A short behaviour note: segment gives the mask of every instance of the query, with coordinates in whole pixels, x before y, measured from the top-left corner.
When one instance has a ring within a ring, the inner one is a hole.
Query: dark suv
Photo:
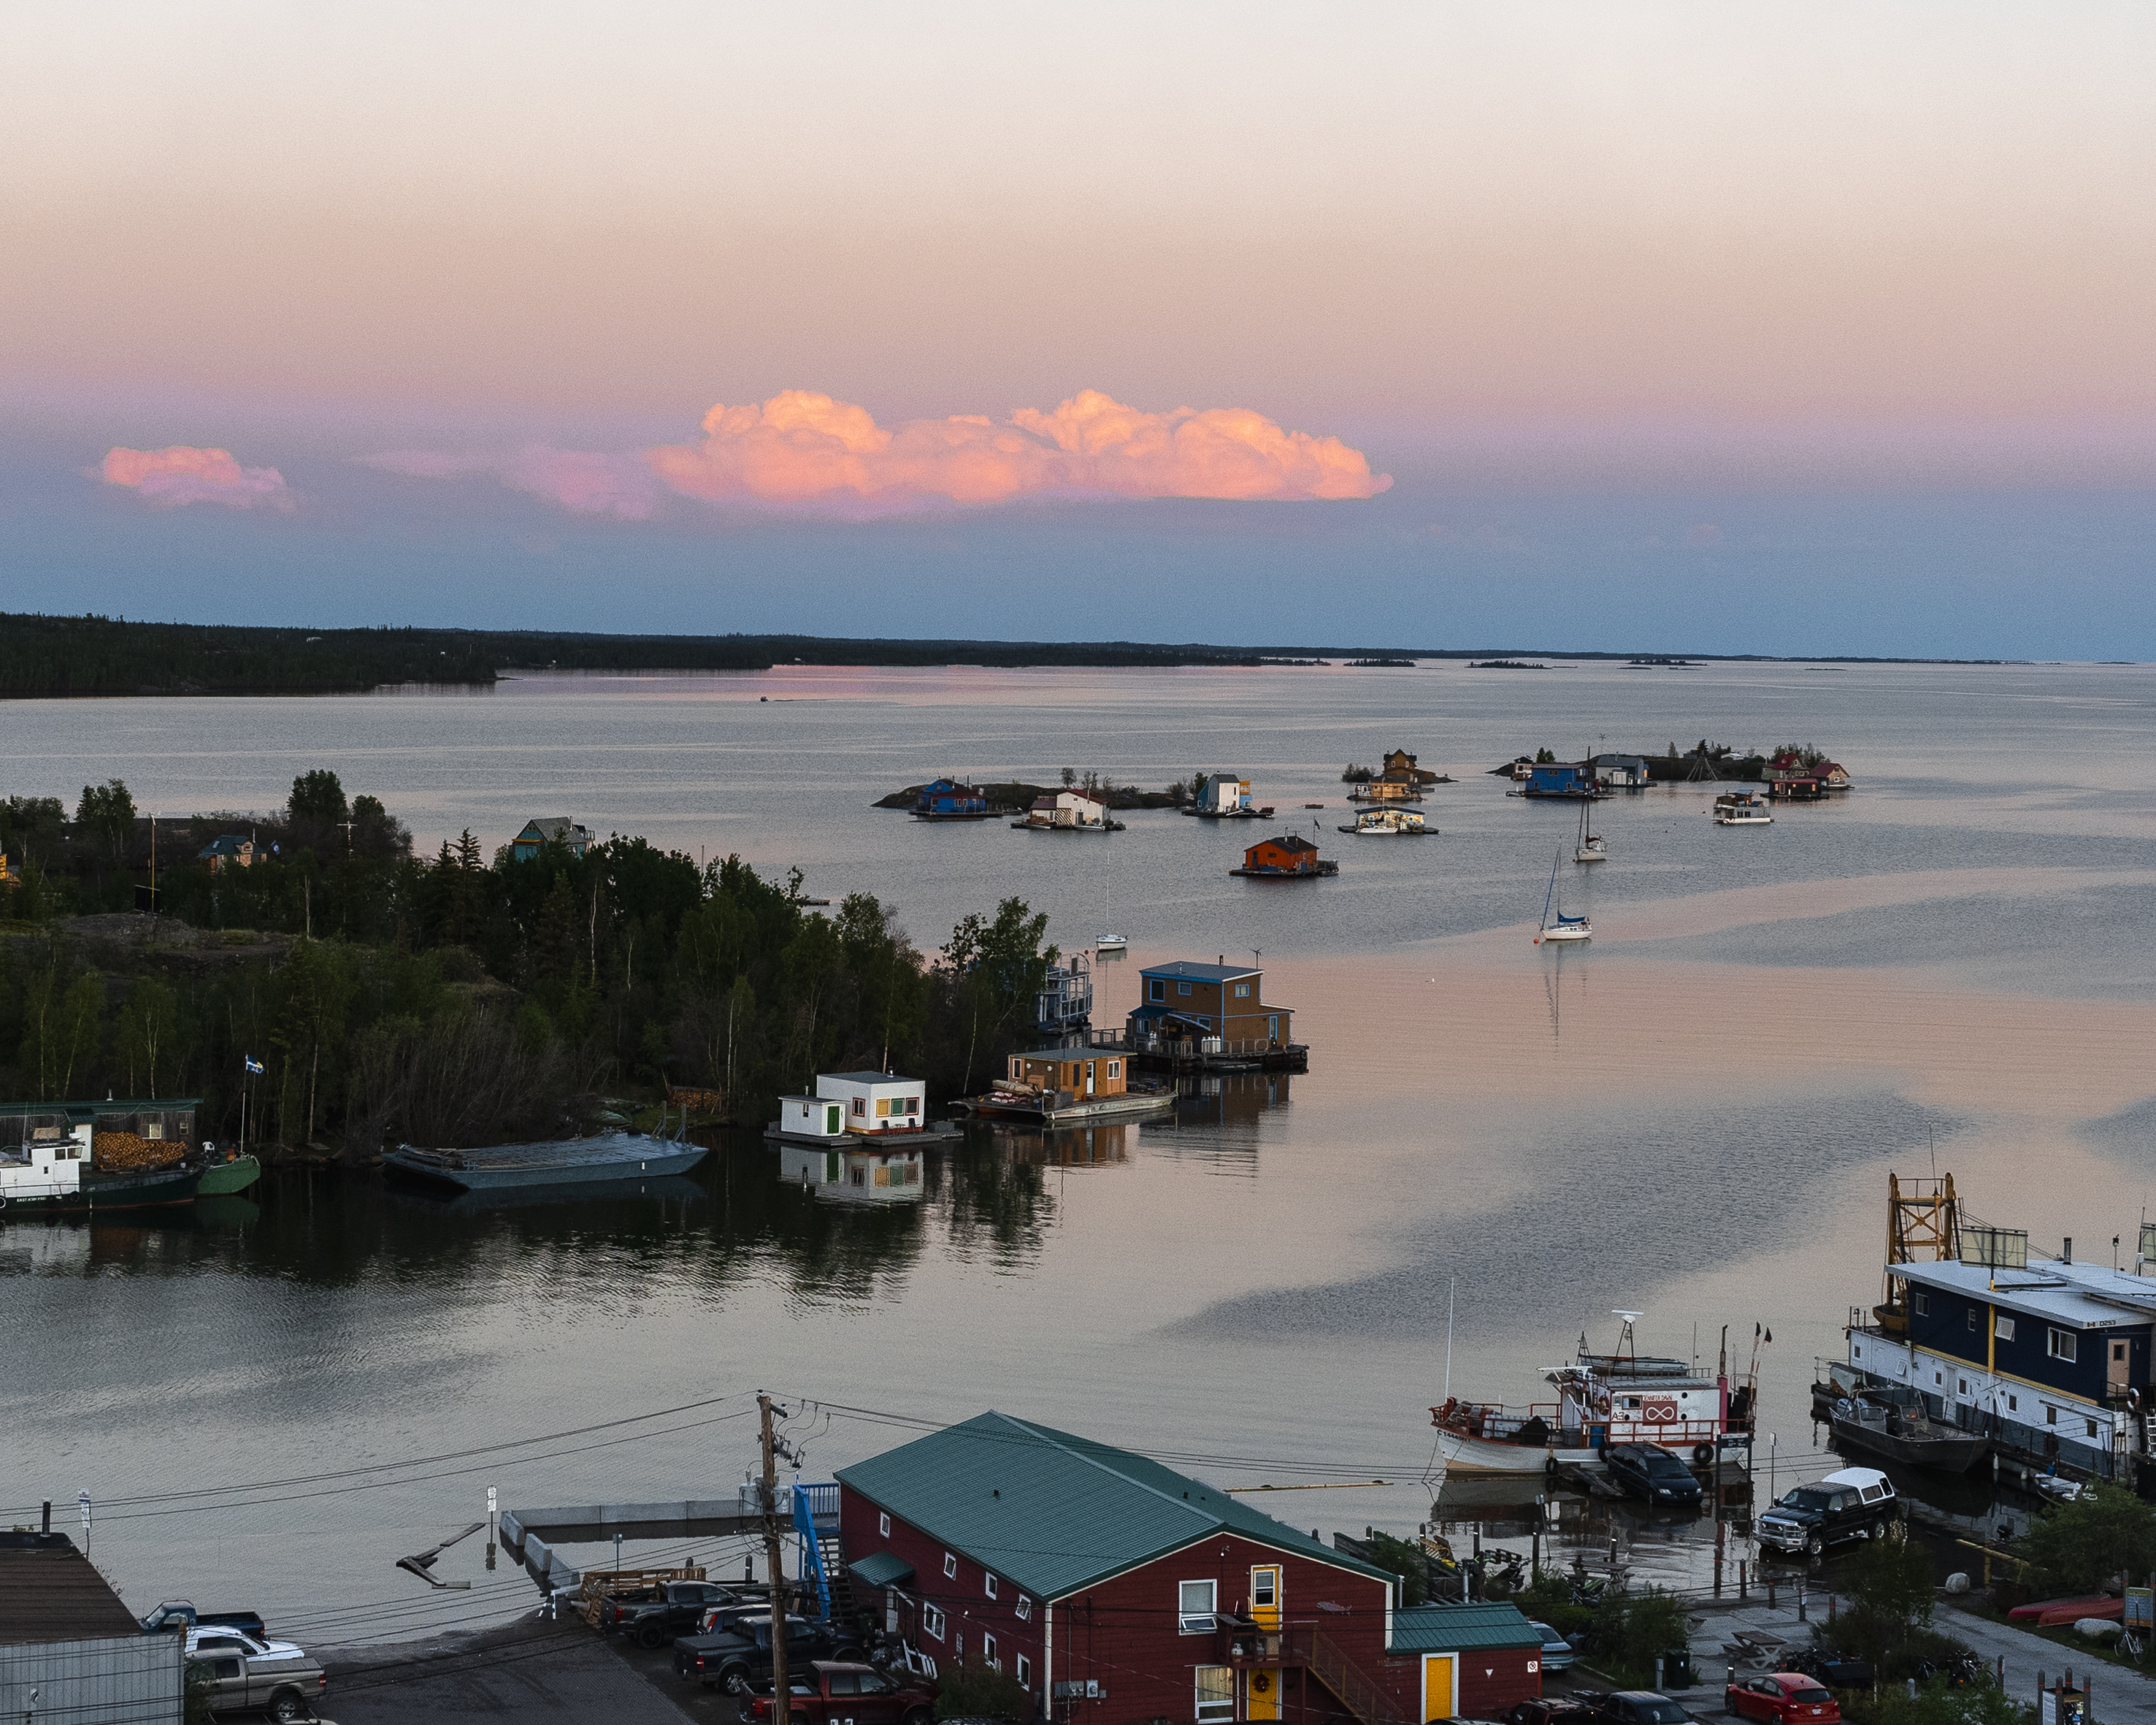
[[[1756,1520],[1756,1533],[1760,1544],[1785,1552],[1817,1555],[1831,1545],[1862,1538],[1885,1539],[1898,1516],[1898,1504],[1892,1485],[1882,1471],[1852,1466],[1788,1492]]]
[[[1620,1486],[1658,1505],[1697,1506],[1702,1498],[1702,1488],[1684,1462],[1672,1452],[1656,1444],[1625,1444],[1608,1447],[1604,1457],[1610,1478]]]
[[[1621,1691],[1603,1696],[1590,1702],[1594,1725],[1691,1725],[1692,1717],[1680,1703],[1661,1693],[1647,1691]],[[1650,1448],[1656,1446],[1625,1446]]]
[[[737,1695],[747,1695],[757,1683],[768,1683],[773,1675],[771,1619],[768,1610],[754,1616],[739,1617],[721,1612],[721,1625],[711,1633],[679,1637],[674,1643],[675,1671],[682,1679],[699,1681],[706,1687],[719,1686]],[[859,1663],[863,1651],[856,1640],[843,1636],[830,1625],[788,1616],[786,1643],[789,1674],[805,1671],[813,1661]]]

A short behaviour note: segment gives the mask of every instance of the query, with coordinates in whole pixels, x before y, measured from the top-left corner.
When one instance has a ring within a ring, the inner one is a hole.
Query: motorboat
[[[1359,811],[1353,824],[1338,827],[1339,832],[1357,836],[1424,836],[1434,831],[1427,826],[1424,815],[1419,811],[1394,806],[1380,806]]]
[[[1712,811],[1714,824],[1727,826],[1771,824],[1774,817],[1763,800],[1754,794],[1737,792],[1722,794],[1716,798]]]

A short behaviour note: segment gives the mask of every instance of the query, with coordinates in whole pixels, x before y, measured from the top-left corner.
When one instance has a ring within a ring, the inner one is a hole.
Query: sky
[[[18,17],[1,69],[0,607],[222,620],[1305,642],[2156,658],[2156,617],[2144,622],[2156,479],[2156,13],[2140,4],[1768,4],[1048,5],[379,4],[362,9],[116,2]]]

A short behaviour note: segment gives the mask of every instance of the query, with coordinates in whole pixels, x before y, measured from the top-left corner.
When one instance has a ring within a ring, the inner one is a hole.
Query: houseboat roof
[[[1228,1532],[1368,1578],[1394,1582],[1389,1572],[1337,1552],[1208,1485],[1140,1455],[992,1411],[838,1471],[842,1484],[1040,1600],[1055,1599]]]
[[[1284,851],[1291,852],[1315,852],[1317,848],[1316,844],[1298,834],[1290,833],[1262,841],[1250,848],[1254,852],[1269,844]]]
[[[1178,961],[1173,964],[1142,968],[1140,972],[1141,976],[1160,976],[1195,981],[1223,981],[1260,975],[1261,971],[1253,967],[1228,966],[1224,964],[1202,964],[1188,961]]]
[[[1887,1274],[1921,1286],[1956,1293],[2010,1310],[2086,1331],[2156,1321],[2156,1277],[2139,1276],[2102,1264],[2039,1259],[2025,1268],[1999,1268],[1950,1261],[1892,1264],[1887,1266]]]
[[[920,1081],[906,1076],[880,1071],[853,1071],[818,1074],[819,1081],[834,1080],[860,1084],[902,1086],[917,1085]]]
[[[1017,1058],[1026,1060],[1069,1061],[1104,1058],[1122,1058],[1128,1052],[1124,1048],[1103,1045],[1087,1044],[1038,1049],[1020,1053]]]
[[[90,1123],[99,1117],[149,1111],[182,1111],[198,1109],[202,1099],[198,1097],[179,1098],[109,1099],[96,1100],[59,1100],[0,1103],[0,1118],[64,1115],[73,1124]]]

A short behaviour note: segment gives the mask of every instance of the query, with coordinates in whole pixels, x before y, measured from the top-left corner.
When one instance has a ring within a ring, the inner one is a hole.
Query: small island
[[[1549,668],[1546,663],[1507,659],[1493,659],[1483,661],[1468,661],[1468,668],[1484,668],[1512,670],[1539,670]]]

